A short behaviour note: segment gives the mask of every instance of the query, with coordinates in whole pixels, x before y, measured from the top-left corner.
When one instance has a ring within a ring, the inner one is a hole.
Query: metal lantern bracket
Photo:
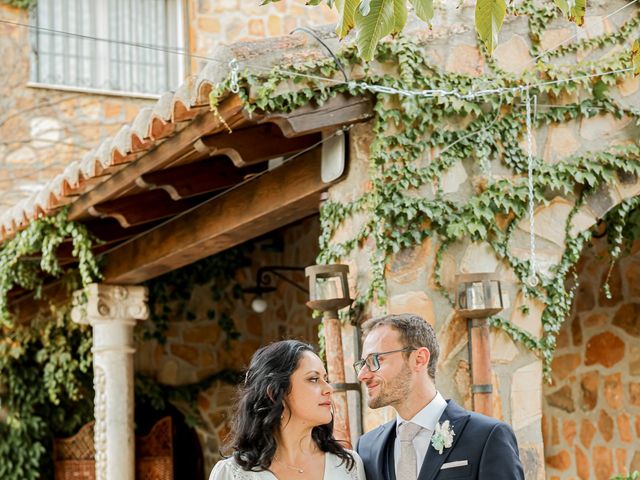
[[[275,266],[267,266],[261,267],[257,270],[255,287],[244,288],[242,292],[251,293],[258,295],[275,291],[276,290],[274,277],[275,277],[293,286],[299,290],[307,294],[310,292],[305,288],[280,272],[289,272],[304,271],[306,267],[285,266],[277,265]]]

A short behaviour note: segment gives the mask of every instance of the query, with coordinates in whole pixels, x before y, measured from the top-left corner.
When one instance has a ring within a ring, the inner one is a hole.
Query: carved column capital
[[[95,414],[96,480],[135,480],[135,466],[134,449],[135,443],[133,417],[134,405],[134,379],[133,356],[134,352],[133,331],[136,321],[146,319],[150,313],[147,304],[147,288],[139,286],[123,286],[94,283],[89,285],[86,289],[76,293],[76,306],[72,311],[72,320],[78,323],[91,324],[93,331],[93,349],[95,404]]]
[[[128,286],[94,283],[89,285],[84,291],[78,293],[86,295],[86,302],[75,307],[72,312],[72,319],[77,323],[87,323],[92,325],[103,322],[120,322],[133,323],[137,320],[145,320],[149,315],[147,300],[148,295],[146,287],[138,286]]]

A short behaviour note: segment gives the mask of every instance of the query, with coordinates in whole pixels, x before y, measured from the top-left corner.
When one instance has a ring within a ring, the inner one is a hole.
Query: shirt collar
[[[397,414],[396,429],[403,423],[409,421],[433,432],[437,423],[447,406],[447,402],[438,391],[436,395],[429,404],[428,404],[415,415],[412,419],[406,420]]]

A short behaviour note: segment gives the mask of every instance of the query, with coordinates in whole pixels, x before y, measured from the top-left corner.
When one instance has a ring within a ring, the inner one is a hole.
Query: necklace
[[[304,469],[301,468],[296,466],[292,466],[285,463],[281,461],[278,457],[274,456],[274,460],[289,469],[294,470],[301,474],[304,473]]]

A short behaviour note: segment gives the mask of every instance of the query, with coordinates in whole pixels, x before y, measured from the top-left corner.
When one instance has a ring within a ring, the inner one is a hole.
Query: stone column
[[[75,322],[89,324],[93,327],[93,354],[95,401],[95,420],[96,480],[135,480],[134,395],[133,358],[133,328],[137,320],[148,318],[147,288],[139,286],[121,286],[101,284],[90,284],[86,290],[87,302],[73,308],[72,317]]]

